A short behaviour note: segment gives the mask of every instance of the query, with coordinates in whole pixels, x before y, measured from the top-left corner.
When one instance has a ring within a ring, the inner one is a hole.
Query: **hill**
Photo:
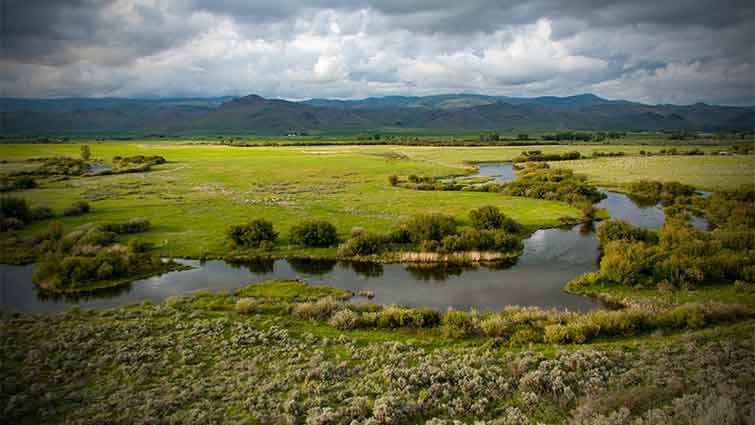
[[[735,107],[700,104],[683,106],[675,105],[649,105],[621,100],[607,100],[591,94],[563,97],[550,96],[531,98],[500,97],[471,94],[450,94],[420,97],[391,96],[353,100],[313,99],[301,102],[265,98],[255,95],[241,97],[149,99],[91,98],[41,99],[0,98],[0,121],[3,135],[40,135],[97,132],[124,132],[148,134],[183,134],[201,132],[267,134],[277,135],[295,132],[367,131],[390,128],[449,130],[531,130],[564,129],[650,131],[665,130],[709,131],[720,130],[739,130],[755,128],[755,107]]]

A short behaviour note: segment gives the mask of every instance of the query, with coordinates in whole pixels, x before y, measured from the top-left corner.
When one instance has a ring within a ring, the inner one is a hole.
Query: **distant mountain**
[[[601,98],[593,94],[583,94],[565,97],[547,96],[530,98],[499,96],[489,96],[474,94],[446,94],[420,97],[393,96],[381,97],[373,97],[357,100],[312,99],[301,102],[313,106],[325,106],[346,109],[372,109],[401,107],[439,109],[460,109],[498,103],[505,103],[513,105],[535,105],[573,107],[582,107],[609,104],[633,104],[626,101],[613,101]]]
[[[419,97],[394,96],[353,100],[314,99],[298,102],[264,98],[256,95],[241,97],[153,99],[85,98],[53,99],[28,99],[0,98],[0,122],[3,135],[48,135],[91,132],[104,133],[183,134],[200,132],[265,134],[282,135],[290,132],[369,131],[391,128],[450,130],[541,130],[572,129],[595,130],[694,130],[755,129],[755,107],[732,107],[698,104],[685,106],[671,105],[648,105],[620,100],[607,100],[591,94],[563,97],[518,98],[469,94],[449,94]]]

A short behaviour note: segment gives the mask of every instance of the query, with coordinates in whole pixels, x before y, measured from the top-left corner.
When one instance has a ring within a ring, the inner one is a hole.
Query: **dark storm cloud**
[[[580,0],[575,1],[449,0],[315,0],[311,1],[203,0],[2,0],[1,95],[43,96],[60,95],[202,95],[259,93],[290,98],[317,96],[352,97],[387,94],[429,94],[455,89],[504,94],[571,94],[583,91],[650,102],[690,102],[695,101],[755,103],[752,44],[755,25],[755,1],[656,1]]]

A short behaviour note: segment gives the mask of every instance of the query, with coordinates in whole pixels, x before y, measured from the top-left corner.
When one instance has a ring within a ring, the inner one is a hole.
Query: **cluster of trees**
[[[0,176],[0,192],[19,191],[28,189],[32,189],[37,187],[37,183],[31,176],[23,175],[18,176]]]
[[[486,206],[469,212],[473,228],[460,230],[456,221],[452,216],[441,214],[424,214],[416,215],[403,222],[386,234],[376,234],[360,228],[353,229],[349,237],[339,246],[338,254],[345,257],[375,255],[397,245],[409,245],[423,251],[438,252],[452,252],[476,250],[506,252],[514,252],[522,250],[521,239],[522,225],[503,214],[497,207]],[[245,224],[229,226],[226,231],[227,236],[235,246],[249,248],[272,249],[279,235],[271,222],[263,219],[256,219]],[[337,245],[339,241],[336,227],[325,220],[307,220],[293,226],[290,230],[289,241],[294,244],[310,247],[328,247]]]
[[[598,238],[602,244],[603,253],[598,274],[594,279],[613,284],[652,287],[660,285],[670,287],[693,287],[701,284],[734,283],[738,281],[755,282],[755,266],[752,259],[755,254],[755,205],[753,201],[755,194],[751,185],[738,190],[717,192],[707,200],[697,197],[694,206],[684,205],[690,199],[681,197],[675,199],[675,214],[668,215],[663,228],[658,231],[637,229],[625,222],[607,221],[598,231]],[[678,213],[686,207],[697,208],[701,206],[713,229],[709,232],[697,231],[687,221],[687,213]]]
[[[148,252],[151,245],[133,238],[125,245],[118,243],[120,234],[145,232],[150,226],[147,219],[133,219],[123,223],[98,224],[88,223],[68,233],[64,233],[61,224],[54,221],[45,232],[34,236],[34,252],[41,258],[32,280],[44,290],[55,292],[83,291],[94,288],[87,286],[95,282],[113,280],[162,270],[171,267],[171,263],[163,263],[160,257]]]
[[[4,232],[23,228],[27,224],[33,221],[43,220],[53,216],[52,210],[46,206],[39,206],[31,207],[27,201],[23,198],[12,196],[4,196],[0,198],[0,232]]]
[[[519,168],[518,173],[519,178],[515,181],[499,185],[486,185],[481,187],[491,191],[495,191],[511,196],[520,196],[543,199],[564,201],[580,207],[586,203],[593,204],[605,198],[605,194],[599,191],[596,186],[590,184],[584,176],[576,175],[572,170],[564,169],[551,169],[546,163],[528,164],[527,166]]]
[[[546,154],[539,150],[534,150],[530,151],[524,151],[521,155],[514,159],[514,162],[530,162],[553,161],[576,160],[581,158],[581,154],[577,151],[568,152],[560,154],[554,153]]]
[[[665,183],[654,181],[642,180],[628,184],[627,189],[631,198],[641,204],[648,204],[653,205],[661,202],[665,205],[670,205],[675,203],[678,198],[683,197],[687,198],[698,194],[693,186],[682,184],[678,182],[669,182]],[[678,199],[683,203],[689,203],[688,200]]]

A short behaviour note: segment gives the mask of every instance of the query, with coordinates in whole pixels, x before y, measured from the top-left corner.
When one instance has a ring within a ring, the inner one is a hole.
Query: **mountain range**
[[[82,98],[36,99],[0,98],[0,121],[2,135],[47,135],[81,133],[133,133],[177,135],[200,132],[280,135],[295,132],[354,132],[387,129],[464,130],[556,130],[560,129],[593,130],[663,131],[682,130],[693,131],[748,130],[755,128],[755,107],[716,106],[700,103],[692,105],[650,105],[622,100],[609,100],[590,94],[563,97],[547,96],[530,98],[468,94],[446,94],[420,97],[400,96],[374,97],[357,100],[311,99],[299,102],[265,98],[255,95],[240,97],[138,99],[124,98]]]

